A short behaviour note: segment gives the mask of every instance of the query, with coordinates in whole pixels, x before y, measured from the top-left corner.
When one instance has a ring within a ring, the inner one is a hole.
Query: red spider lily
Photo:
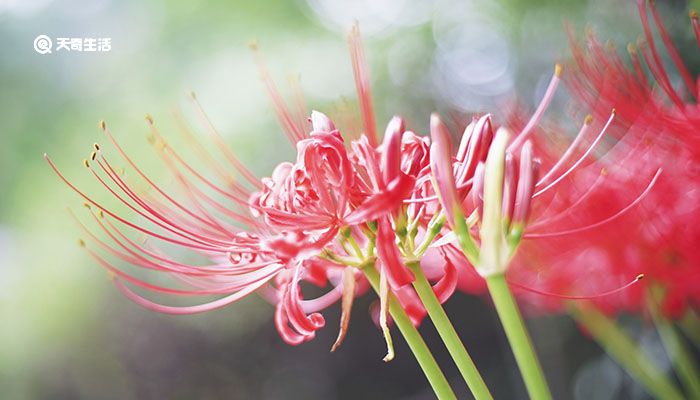
[[[650,278],[649,283],[665,287],[664,309],[669,316],[681,316],[686,307],[699,305],[700,273],[697,268],[700,255],[695,244],[700,233],[697,227],[700,222],[695,189],[700,183],[698,168],[700,164],[700,112],[697,104],[698,92],[697,77],[691,75],[669,35],[654,2],[637,1],[645,40],[629,46],[630,66],[614,50],[603,47],[593,35],[588,38],[586,50],[571,39],[575,65],[568,82],[577,98],[599,115],[605,107],[616,107],[620,122],[616,132],[616,137],[631,137],[648,150],[646,157],[633,159],[630,174],[642,170],[645,160],[650,160],[664,167],[664,175],[659,178],[658,188],[642,206],[644,223],[629,223],[625,229],[630,235],[624,243],[610,246],[612,234],[602,235],[592,244],[600,253],[601,262],[618,270],[642,269]],[[604,185],[601,189],[607,202],[620,203],[617,187]],[[641,294],[626,303],[623,307],[638,310],[644,307]],[[697,13],[691,11],[691,23],[700,47]],[[672,67],[663,61],[661,51],[668,53]],[[652,19],[658,33],[659,41],[652,34]],[[675,85],[671,74],[678,74],[680,85]],[[609,310],[616,309],[614,305],[607,304]]]
[[[326,323],[320,311],[340,300],[342,304],[340,332],[332,351],[342,342],[348,327],[353,298],[367,290],[369,284],[358,271],[374,260],[381,276],[381,324],[389,345],[388,360],[393,355],[388,334],[387,299],[392,292],[416,325],[426,313],[410,284],[415,279],[405,265],[405,245],[425,233],[425,224],[437,207],[408,200],[434,195],[429,182],[429,140],[406,130],[403,120],[396,116],[389,122],[382,144],[377,142],[367,73],[357,31],[352,32],[350,44],[365,133],[348,145],[327,115],[314,111],[306,118],[302,100],[298,100],[296,114],[286,107],[258,54],[263,78],[284,131],[297,150],[296,162],[281,162],[269,177],[258,180],[225,144],[193,95],[191,100],[206,129],[230,166],[221,165],[181,120],[184,135],[204,165],[214,173],[214,179],[181,156],[160,133],[150,117],[146,117],[151,134],[149,139],[180,189],[179,195],[169,192],[151,178],[126,153],[104,122],[99,125],[140,182],[129,181],[97,144],[85,165],[97,181],[132,215],[128,216],[86,194],[69,181],[46,155],[54,172],[86,202],[100,234],[94,233],[76,218],[90,243],[80,240],[92,257],[113,276],[117,288],[135,302],[151,310],[171,314],[190,314],[221,308],[257,291],[276,306],[274,322],[284,342],[295,345],[311,339]],[[425,267],[439,300],[444,301],[453,293],[458,277],[450,260],[444,255],[442,265]],[[194,306],[169,306],[140,295],[141,290],[176,296],[223,296]],[[174,246],[208,260],[203,265],[179,261],[175,255],[155,243]],[[133,267],[157,274],[164,273],[177,281],[177,287],[144,278]],[[316,299],[303,299],[302,282],[331,289]],[[245,178],[245,183],[232,178],[229,167]],[[129,230],[148,237],[143,241],[132,239]],[[136,189],[145,183],[149,188],[145,193]],[[129,267],[118,266],[109,259],[116,259]]]

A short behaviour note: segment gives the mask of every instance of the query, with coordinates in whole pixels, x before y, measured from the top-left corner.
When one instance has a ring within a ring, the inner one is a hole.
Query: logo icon
[[[52,52],[52,48],[53,44],[51,38],[46,35],[38,35],[34,40],[34,48],[37,53],[42,54],[49,54]]]

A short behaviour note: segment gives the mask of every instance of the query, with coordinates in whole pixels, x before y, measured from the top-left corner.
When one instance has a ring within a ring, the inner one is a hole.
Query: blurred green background
[[[424,132],[431,110],[473,112],[491,109],[516,93],[530,107],[542,93],[555,62],[568,56],[561,20],[571,20],[580,33],[588,23],[621,46],[641,32],[633,2],[525,0],[342,1],[338,0],[278,1],[97,1],[0,0],[0,36],[3,44],[0,75],[0,399],[252,399],[328,399],[387,398],[427,399],[433,396],[407,348],[399,342],[397,361],[382,363],[383,341],[367,313],[370,294],[357,303],[347,341],[335,355],[328,352],[337,332],[338,307],[326,311],[327,326],[314,341],[294,348],[284,345],[273,328],[273,307],[254,297],[224,309],[202,315],[175,317],[151,314],[118,295],[102,270],[76,245],[81,233],[65,212],[66,205],[78,210],[82,201],[57,180],[41,157],[46,151],[75,183],[102,199],[110,197],[98,188],[80,161],[89,154],[93,142],[106,142],[96,124],[103,118],[135,159],[167,186],[170,181],[145,139],[144,113],[151,113],[165,134],[175,129],[171,111],[178,106],[192,114],[183,94],[194,89],[207,112],[236,153],[259,176],[266,176],[278,162],[294,158],[293,150],[279,130],[247,43],[256,39],[285,96],[287,76],[299,74],[308,105],[331,114],[345,101],[354,102],[354,86],[344,33],[355,19],[364,32],[380,126],[394,113],[405,116],[411,128]],[[532,318],[532,329],[556,398],[645,398],[638,388],[563,316]],[[487,302],[458,294],[446,306],[498,398],[519,399],[525,396],[505,339]],[[100,53],[56,52],[42,56],[33,50],[32,41],[40,34],[56,37],[111,37],[112,50]],[[674,2],[662,10],[681,46],[694,47],[684,2]],[[463,399],[469,396],[427,323],[422,329]],[[649,334],[639,334],[652,352],[659,342]]]

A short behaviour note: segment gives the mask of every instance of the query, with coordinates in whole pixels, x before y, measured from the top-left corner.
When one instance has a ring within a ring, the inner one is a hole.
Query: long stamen
[[[348,39],[352,65],[360,109],[366,135],[371,146],[375,147],[380,143],[377,134],[371,95],[371,87],[366,63],[358,24],[356,23],[352,28]]]
[[[195,108],[198,115],[207,128],[207,130],[219,149],[236,170],[248,180],[254,188],[260,188],[260,182],[249,169],[245,167],[237,157],[225,143],[222,136],[214,126],[210,119],[197,99],[194,93],[191,93],[189,97]]]
[[[186,306],[182,307],[174,306],[169,306],[157,303],[147,299],[136,293],[126,286],[120,280],[115,278],[114,282],[116,286],[127,298],[144,307],[153,311],[169,314],[180,315],[194,314],[208,311],[220,308],[239,300],[254,292],[268,282],[275,275],[273,274],[268,279],[264,279],[252,284],[237,292],[225,297],[215,300],[211,302],[193,306]]]
[[[588,187],[584,193],[577,197],[576,201],[562,211],[543,219],[539,219],[535,222],[528,225],[528,229],[535,229],[550,224],[554,221],[558,220],[572,213],[578,205],[582,204],[591,194],[595,193],[595,189],[597,189],[602,182],[607,173],[604,167],[593,183]],[[546,215],[546,211],[541,214]]]
[[[650,58],[645,57],[651,69],[657,72],[656,77],[662,85],[667,94],[671,99],[679,108],[683,109],[683,102],[673,87],[665,69],[662,61],[655,44],[649,23],[645,0],[637,0],[638,7],[648,47],[650,51]],[[647,55],[644,51],[643,54]]]
[[[54,171],[63,182],[90,204],[93,205],[118,221],[136,230],[159,239],[190,248],[214,252],[226,252],[226,249],[216,246],[206,246],[193,243],[185,242],[165,236],[164,236],[135,224],[119,216],[95,201],[81,191],[66,178],[58,169],[49,157],[45,153],[44,157]]]
[[[508,284],[519,289],[544,296],[572,300],[590,300],[604,297],[619,293],[627,289],[641,281],[644,277],[644,274],[639,274],[635,279],[618,288],[592,295],[572,295],[553,293],[533,288],[508,280]]]
[[[508,152],[512,152],[524,143],[532,133],[534,128],[537,126],[552,100],[556,91],[558,85],[561,80],[562,71],[562,67],[560,64],[556,64],[554,73],[540,103],[535,111],[526,125],[513,141],[508,148]]]
[[[90,256],[108,271],[117,277],[135,285],[155,292],[177,295],[194,296],[225,294],[243,289],[252,283],[262,280],[267,281],[275,274],[280,271],[283,267],[279,265],[273,265],[259,269],[251,273],[246,276],[238,277],[231,284],[223,285],[215,289],[194,289],[196,290],[170,288],[150,283],[141,279],[132,276],[117,268],[92,250],[87,249]]]
[[[200,173],[188,163],[174,150],[158,131],[152,120],[147,118],[148,124],[152,132],[156,137],[158,139],[163,151],[170,155],[189,172],[199,180],[215,191],[240,205],[247,206],[248,203],[246,199],[243,199],[232,194],[215,184]]]
[[[210,197],[185,178],[169,156],[173,152],[164,151],[169,148],[166,143],[162,143],[162,149],[158,153],[161,159],[175,177],[177,182],[183,187],[185,193],[196,207],[205,215],[210,216],[212,220],[216,221],[200,204],[197,198],[204,200],[208,204],[220,212],[238,222],[252,226],[257,226],[257,222],[246,215],[241,214],[223,205]],[[240,206],[247,204],[244,200],[240,199],[235,196],[228,194],[227,198],[234,200]],[[195,174],[197,172],[192,169],[191,173]],[[206,180],[203,176],[201,178]]]
[[[197,137],[189,124],[186,120],[180,108],[174,108],[172,112],[173,117],[180,133],[184,139],[197,155],[201,163],[209,166],[219,177],[223,181],[237,191],[243,191],[239,194],[245,195],[246,197],[250,195],[250,191],[238,183],[233,175],[226,171],[214,157],[206,148]]]
[[[695,35],[698,46],[700,49],[700,20],[698,16],[698,12],[695,10],[691,10],[690,12],[690,16],[692,25]]]
[[[103,232],[122,249],[129,253],[128,255],[117,250],[100,239],[94,234],[69,210],[71,217],[88,236],[102,248],[119,258],[131,264],[144,268],[167,272],[198,276],[205,276],[214,273],[221,275],[238,275],[251,271],[256,268],[265,267],[280,261],[275,259],[263,262],[250,263],[243,267],[239,265],[223,264],[205,265],[201,266],[184,264],[162,256],[143,247],[130,239],[107,219],[103,224],[102,219],[93,213],[91,215]],[[143,254],[153,258],[156,262],[146,258]],[[116,238],[115,233],[123,239]],[[111,229],[106,228],[106,223]],[[130,245],[125,244],[123,240]]]
[[[180,216],[176,216],[172,218],[167,217],[165,214],[160,212],[157,207],[154,207],[152,203],[148,201],[148,197],[137,195],[131,187],[115,173],[102,154],[100,154],[100,159],[96,160],[103,172],[130,198],[140,206],[147,212],[171,226],[194,235],[193,230],[185,227],[190,224],[183,224],[184,219]],[[218,226],[221,231],[213,234],[216,236],[222,236],[222,234],[230,234],[230,232],[222,227],[218,224],[209,226]],[[201,231],[201,227],[196,227],[194,230]],[[96,174],[95,176],[102,181]],[[107,185],[103,183],[108,189]]]
[[[274,81],[271,76],[263,57],[256,43],[251,43],[250,47],[254,54],[255,59],[259,72],[269,96],[276,114],[285,134],[292,144],[294,145],[305,137],[305,131],[299,121],[295,121],[288,107],[280,94]]]
[[[200,269],[200,267],[188,266],[183,264],[175,265],[167,265],[154,262],[141,255],[125,245],[114,236],[111,231],[107,230],[104,226],[94,214],[91,215],[98,221],[102,230],[123,249],[129,253],[127,254],[123,253],[101,240],[93,233],[81,222],[77,218],[71,211],[69,211],[71,216],[83,232],[87,234],[90,239],[103,249],[114,256],[130,264],[138,266],[142,268],[159,271],[198,276],[205,276],[211,273],[205,269]]]
[[[668,33],[662,20],[654,1],[653,0],[648,2],[653,18],[659,32],[661,38],[674,64],[679,72],[689,91],[693,97],[697,97],[696,86],[676,47],[675,46]]]
[[[295,108],[297,121],[302,133],[302,138],[306,137],[306,131],[304,128],[308,123],[308,117],[309,113],[306,104],[301,86],[300,77],[297,73],[289,77],[288,84],[292,92],[293,102]]]
[[[612,122],[615,117],[615,110],[612,110],[611,114],[605,125],[586,151],[569,169],[552,182],[534,194],[533,197],[534,198],[538,197],[546,192],[555,186],[565,178],[572,172],[579,167],[581,163],[585,160],[605,134]]]
[[[144,173],[126,153],[116,140],[109,129],[103,121],[100,122],[100,127],[105,133],[109,139],[118,151],[124,160],[128,162],[141,178],[145,180],[150,187],[154,188],[157,192],[180,210],[196,219],[200,220],[202,218],[195,214],[182,204],[169,195],[158,185]],[[100,155],[110,169],[113,170],[103,155]]]
[[[537,233],[529,233],[524,235],[524,237],[530,239],[535,238],[554,237],[578,233],[599,227],[615,220],[623,215],[640,203],[647,194],[651,191],[662,171],[660,167],[654,175],[650,182],[641,194],[635,198],[632,202],[622,209],[608,218],[592,224],[577,228],[557,232]]]
[[[637,81],[641,84],[644,91],[648,90],[649,84],[647,77],[647,75],[644,71],[642,65],[640,55],[637,48],[633,43],[629,43],[627,47],[628,52],[635,72]],[[633,88],[636,86],[632,85],[630,86]]]
[[[210,244],[216,244],[226,246],[228,242],[217,240],[213,238],[204,237],[195,233],[185,230],[179,226],[175,225],[168,221],[161,222],[157,219],[161,219],[157,214],[155,218],[137,208],[131,203],[118,194],[115,190],[104,181],[86,161],[85,163],[86,167],[90,170],[94,177],[116,198],[130,209],[157,226],[175,235],[191,241],[205,245]]]
[[[281,263],[276,258],[269,261],[261,262],[250,264],[244,269],[230,264],[220,264],[199,266],[197,265],[189,265],[178,262],[166,257],[155,250],[151,250],[135,242],[127,236],[113,224],[109,220],[105,219],[105,223],[109,226],[109,230],[93,213],[93,216],[103,231],[122,248],[135,256],[150,262],[151,261],[135,252],[138,251],[160,262],[157,265],[172,269],[175,268],[179,270],[190,271],[188,274],[197,275],[200,273],[215,273],[225,275],[237,275],[242,270],[246,272],[252,268],[264,267],[276,263]],[[115,236],[114,232],[125,242],[137,251],[132,250]]]
[[[592,115],[588,114],[586,117],[583,124],[575,138],[565,152],[546,174],[537,182],[536,186],[540,186],[555,174],[568,159],[573,155],[574,151],[578,146],[583,139],[589,129],[593,119]]]
[[[190,227],[190,229],[195,229],[212,232],[203,226],[206,226],[218,232],[230,233],[231,229],[224,227],[207,213],[206,210],[200,210],[205,217],[195,214],[187,208],[182,207],[176,202],[170,202],[176,205],[179,210],[184,212],[177,212],[154,197],[149,195],[145,192],[140,195],[136,195],[135,191],[123,180],[109,162],[106,156],[100,152],[97,162],[105,173],[122,188],[122,190],[131,192],[137,198],[138,198],[151,209],[155,210],[162,215],[169,215],[172,220],[176,220]],[[190,217],[198,222],[192,223],[185,217]]]

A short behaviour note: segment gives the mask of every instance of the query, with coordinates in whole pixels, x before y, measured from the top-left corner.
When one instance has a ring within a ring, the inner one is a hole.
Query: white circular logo
[[[52,47],[52,42],[51,38],[46,35],[38,35],[34,40],[34,48],[37,53],[42,54],[50,54]]]

